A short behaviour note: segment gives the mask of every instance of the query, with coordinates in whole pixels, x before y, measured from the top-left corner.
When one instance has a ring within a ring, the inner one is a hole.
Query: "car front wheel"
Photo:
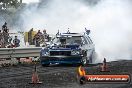
[[[88,58],[83,58],[81,62],[82,67],[83,66],[86,66],[88,62],[87,59]]]

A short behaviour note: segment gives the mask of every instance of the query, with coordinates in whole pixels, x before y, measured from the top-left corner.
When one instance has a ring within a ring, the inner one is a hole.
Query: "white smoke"
[[[92,22],[94,28],[93,29],[93,35],[94,41],[96,45],[97,50],[101,58],[102,57],[106,57],[109,61],[113,60],[124,59],[131,59],[132,57],[131,55],[132,47],[131,45],[132,43],[130,40],[132,37],[130,33],[132,33],[132,17],[132,13],[131,9],[132,9],[130,0],[111,0],[102,0],[102,1],[95,9],[95,13],[93,16],[93,18],[95,18],[94,22],[92,19],[93,24]]]
[[[26,3],[27,3],[27,4],[39,2],[39,0],[24,0],[21,2]]]
[[[47,6],[43,6],[39,7],[39,4],[33,4],[29,6],[27,6],[21,14],[21,18],[24,22],[22,24],[25,30],[29,30],[31,28],[35,28],[36,30],[41,29],[41,30],[46,29],[47,29],[48,34],[49,33],[55,34],[56,33],[58,29],[62,32],[66,32],[68,27],[69,29],[70,27],[71,32],[80,32],[84,31],[84,27],[86,27],[91,30],[91,34],[90,35],[94,42],[96,51],[99,56],[97,60],[97,62],[101,62],[104,56],[105,57],[106,57],[108,61],[111,61],[121,59],[131,59],[132,57],[132,40],[131,42],[132,34],[131,36],[132,30],[132,4],[131,0],[100,0],[97,4],[93,5],[89,5],[87,4],[87,0],[82,1],[80,0],[51,0],[45,5]]]

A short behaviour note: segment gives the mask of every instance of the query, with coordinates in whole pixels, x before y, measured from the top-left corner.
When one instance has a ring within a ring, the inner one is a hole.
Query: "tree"
[[[12,7],[16,8],[20,5],[22,1],[20,0],[0,0],[0,9],[6,9],[10,7]]]

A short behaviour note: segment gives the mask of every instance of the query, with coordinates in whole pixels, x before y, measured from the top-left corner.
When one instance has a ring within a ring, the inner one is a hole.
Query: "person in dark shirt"
[[[36,46],[36,47],[40,47],[41,37],[42,39],[42,34],[39,29],[36,35],[35,35],[33,40]]]
[[[1,48],[3,44],[3,34],[0,29],[0,44]]]
[[[6,29],[6,30],[4,33],[3,31],[4,42],[5,47],[8,43],[9,35],[9,29]]]
[[[2,27],[3,33],[5,32],[6,34],[8,32],[7,25],[6,21]]]
[[[2,40],[3,34],[0,29],[0,42]]]
[[[38,36],[42,36],[42,34],[40,30],[38,30],[37,34]]]
[[[15,46],[15,47],[19,47],[20,45],[20,41],[17,37],[16,35],[15,38],[13,41],[13,42]]]

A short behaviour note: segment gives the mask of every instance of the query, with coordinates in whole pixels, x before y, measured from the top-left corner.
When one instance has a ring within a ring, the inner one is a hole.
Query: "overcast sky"
[[[34,2],[38,2],[40,0],[23,0],[23,3],[29,3]]]

